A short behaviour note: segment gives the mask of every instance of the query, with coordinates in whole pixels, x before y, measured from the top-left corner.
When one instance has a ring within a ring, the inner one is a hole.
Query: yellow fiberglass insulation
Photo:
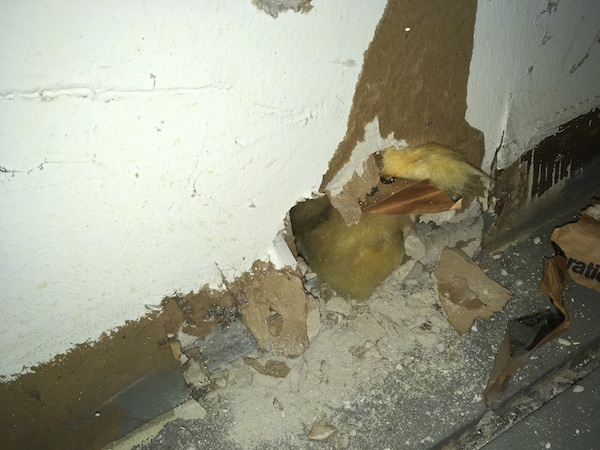
[[[404,255],[403,237],[402,232],[407,220],[404,216],[388,215],[363,214],[359,222],[351,226],[347,226],[339,212],[330,205],[324,205],[323,199],[305,201],[292,209],[291,218],[299,252],[305,257],[311,269],[316,273],[320,283],[325,283],[340,295],[349,298],[364,300],[368,298],[376,287],[389,276],[392,271],[402,262]],[[309,228],[302,228],[306,223]],[[318,203],[310,205],[313,201]]]
[[[381,175],[387,177],[402,178],[419,181],[428,180],[451,197],[458,198],[471,188],[478,179],[484,175],[480,170],[463,160],[459,153],[452,148],[433,143],[420,146],[396,149],[392,148],[383,149]]]

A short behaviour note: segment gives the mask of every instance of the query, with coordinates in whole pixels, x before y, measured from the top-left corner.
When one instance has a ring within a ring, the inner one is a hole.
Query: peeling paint
[[[290,10],[295,12],[308,13],[313,7],[311,4],[311,0],[252,0],[252,2],[258,9],[275,18],[277,18],[280,13]]]
[[[385,148],[392,146],[398,148],[407,146],[406,141],[397,141],[391,134],[386,137],[382,137],[379,128],[379,119],[375,118],[373,121],[365,125],[364,139],[358,142],[352,150],[349,160],[344,164],[329,183],[324,188],[329,195],[336,196],[340,194],[346,185],[352,178],[355,174],[359,177],[363,176],[364,169],[364,165],[369,156]]]
[[[461,2],[459,6],[440,0],[416,3],[406,0],[390,0],[367,52],[354,97],[345,138],[339,145],[323,178],[321,190],[329,194],[333,206],[340,211],[347,224],[356,223],[361,213],[356,200],[363,198],[378,182],[378,172],[374,162],[369,163],[368,156],[386,146],[416,146],[433,142],[454,148],[469,162],[479,168],[483,155],[483,135],[466,121],[466,90],[473,44],[473,31],[477,7],[477,1]]]
[[[101,168],[103,167],[103,164],[96,160],[95,157],[90,160],[74,161],[53,161],[45,160],[38,165],[34,167],[27,169],[18,169],[8,168],[0,165],[0,173],[4,173],[8,175],[12,178],[17,174],[30,174],[36,171],[40,171],[44,170],[45,166],[50,165],[59,165],[82,164],[93,164]]]

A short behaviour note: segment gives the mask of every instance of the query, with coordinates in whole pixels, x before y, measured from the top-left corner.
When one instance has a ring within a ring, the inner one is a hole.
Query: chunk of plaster
[[[500,311],[510,298],[512,293],[490,278],[460,249],[445,248],[442,253],[435,272],[438,282],[439,295],[442,305],[450,323],[460,335],[467,333],[477,319],[488,319],[496,312]]]

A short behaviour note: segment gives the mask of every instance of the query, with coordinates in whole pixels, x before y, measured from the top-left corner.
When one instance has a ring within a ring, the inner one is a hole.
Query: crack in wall
[[[38,87],[27,90],[10,89],[0,90],[0,101],[11,101],[20,100],[49,102],[61,97],[67,97],[95,101],[102,101],[106,103],[134,98],[153,99],[168,95],[173,96],[181,96],[208,91],[223,92],[236,99],[268,112],[290,116],[298,113],[292,109],[283,109],[259,102],[243,95],[235,87],[218,84],[210,84],[193,87],[182,87],[156,88],[156,75],[150,74],[153,81],[153,87],[145,89],[110,88],[103,86],[76,84],[59,87]]]
[[[205,147],[209,131],[209,118],[207,117],[205,121],[205,133],[202,142],[200,146],[200,151],[196,158],[193,170],[188,177],[185,188],[187,189],[191,183],[192,190],[191,197],[199,197],[203,194],[197,191],[196,184],[201,175],[199,168],[199,164],[203,154],[205,154]],[[204,206],[208,205],[206,202]]]
[[[211,84],[209,85],[194,87],[176,87],[157,89],[154,87],[147,89],[109,89],[101,87],[95,87],[84,85],[74,85],[56,88],[44,87],[35,88],[30,90],[8,90],[0,91],[0,100],[28,100],[51,101],[60,97],[68,97],[93,100],[98,100],[108,102],[114,100],[119,100],[134,97],[140,95],[152,98],[158,97],[164,95],[181,95],[208,90],[219,90],[229,92],[234,88]]]
[[[542,16],[546,14],[550,17],[552,13],[557,11],[558,7],[559,1],[553,2],[549,0],[547,4],[545,9],[540,12],[536,17],[535,23],[537,27],[538,21]],[[553,35],[548,35],[549,27],[549,22],[547,22],[545,26],[545,32],[540,45],[545,45],[548,41],[554,37]]]
[[[588,47],[587,51],[583,57],[575,64],[572,65],[569,71],[570,74],[574,73],[585,61],[589,58],[592,47],[595,43],[600,43],[600,29],[599,29],[594,38]]]
[[[39,164],[35,166],[28,169],[13,169],[0,165],[0,173],[4,173],[13,177],[17,174],[30,174],[36,171],[41,171],[45,169],[45,165],[56,164],[88,164],[92,163],[98,167],[103,168],[103,164],[96,160],[96,156],[95,154],[91,160],[67,161],[54,161],[45,159]]]
[[[18,101],[51,102],[62,97],[108,103],[133,99],[146,100],[152,100],[168,96],[189,96],[194,93],[211,92],[221,92],[238,101],[245,103],[253,108],[258,108],[260,114],[264,114],[264,120],[269,120],[269,116],[276,117],[278,121],[285,120],[295,127],[304,127],[317,120],[322,116],[326,106],[322,104],[311,105],[305,106],[302,110],[281,108],[254,99],[242,94],[235,87],[217,84],[211,84],[195,87],[175,87],[156,89],[155,83],[150,89],[110,89],[106,87],[98,87],[91,85],[69,85],[62,87],[39,87],[28,90],[0,90],[0,101]],[[18,170],[14,173],[30,172],[38,167],[32,169]],[[5,168],[2,172],[9,174],[15,171]],[[267,136],[262,136],[253,143],[266,139]],[[156,82],[156,75],[150,77]],[[278,132],[267,137],[272,137]],[[156,131],[162,131],[158,127]]]

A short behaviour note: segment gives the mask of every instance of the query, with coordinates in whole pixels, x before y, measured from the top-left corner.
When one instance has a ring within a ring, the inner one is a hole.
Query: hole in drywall
[[[305,277],[307,291],[317,296],[323,295],[323,286],[346,298],[366,300],[378,285],[384,281],[405,259],[404,238],[414,226],[411,216],[443,212],[453,213],[469,206],[483,174],[480,170],[466,162],[457,151],[449,147],[433,143],[420,146],[396,148],[388,147],[375,155],[375,180],[380,180],[374,187],[367,179],[367,171],[363,169],[363,177],[359,177],[356,172],[345,185],[340,195],[345,195],[348,202],[341,206],[359,209],[358,218],[350,222],[338,206],[335,195],[322,196],[298,202],[290,211],[289,215],[292,234],[294,238],[293,249],[297,255],[301,268],[309,269],[309,275]],[[428,227],[428,231],[438,233],[439,224],[434,221]],[[457,242],[469,242],[458,235]],[[420,244],[423,249],[429,244],[425,242]]]
[[[364,300],[368,298],[376,287],[404,260],[403,231],[408,222],[407,216],[391,215],[363,214],[357,224],[348,226],[340,214],[331,204],[328,198],[322,197],[301,201],[290,210],[290,220],[298,256],[304,260],[316,277],[307,277],[317,283],[311,288],[318,288],[324,284],[343,297]]]

